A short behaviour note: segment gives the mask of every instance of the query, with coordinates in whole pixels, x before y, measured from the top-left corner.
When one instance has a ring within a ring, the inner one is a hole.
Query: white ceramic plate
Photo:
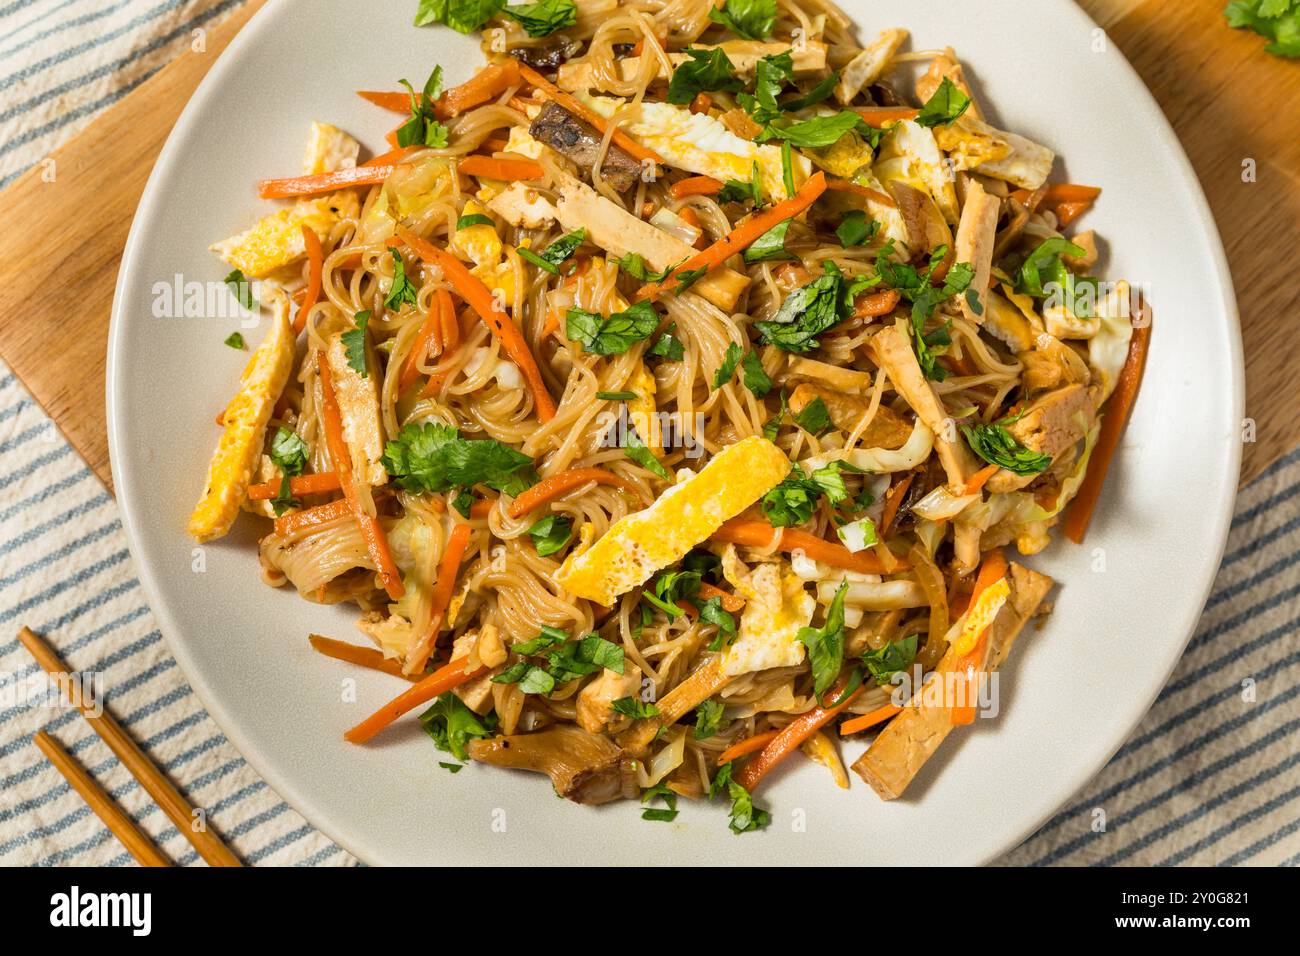
[[[184,523],[200,489],[215,436],[212,415],[227,400],[247,355],[221,346],[233,320],[154,317],[154,283],[219,280],[227,270],[206,248],[264,213],[253,183],[298,170],[309,120],[334,121],[378,151],[393,118],[356,98],[354,89],[391,89],[403,75],[418,83],[440,62],[450,84],[465,80],[482,61],[474,41],[444,28],[414,29],[410,1],[274,0],[241,33],[195,93],[157,162],[124,253],[112,323],[107,396],[115,483],[138,571],[173,650],[215,720],[267,781],[317,826],[366,862],[390,864],[980,863],[1017,844],[1094,775],[1135,726],[1168,676],[1198,618],[1220,558],[1238,475],[1243,380],[1237,315],[1221,244],[1191,167],[1159,109],[1132,69],[1079,9],[1065,0],[981,2],[846,0],[863,36],[890,25],[910,29],[915,50],[954,45],[994,121],[1055,148],[1070,179],[1102,185],[1106,192],[1086,222],[1109,244],[1108,275],[1145,284],[1157,321],[1143,390],[1085,548],[1061,541],[1034,563],[1062,582],[1053,616],[1021,641],[1003,680],[1003,714],[950,738],[905,800],[885,804],[855,778],[851,791],[836,790],[823,769],[802,760],[764,786],[759,799],[774,812],[770,829],[738,837],[729,833],[722,805],[686,805],[675,824],[645,823],[631,802],[592,809],[557,800],[544,777],[473,766],[452,777],[436,765],[442,757],[410,718],[364,749],[344,744],[341,732],[394,692],[393,680],[322,659],[308,649],[308,631],[354,638],[352,611],[318,607],[259,583],[254,521],[244,517],[231,537],[206,547],[206,572],[196,574]],[[358,703],[341,704],[343,678],[356,678]]]

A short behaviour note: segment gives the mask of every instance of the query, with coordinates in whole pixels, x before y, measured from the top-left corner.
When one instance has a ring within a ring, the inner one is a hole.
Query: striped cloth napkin
[[[113,501],[11,374],[0,363],[0,865],[125,864],[131,859],[30,743],[33,731],[48,727],[176,861],[196,863],[194,852],[80,718],[70,711],[25,704],[18,691],[38,670],[12,636],[23,622],[44,634],[74,669],[104,673],[109,707],[248,863],[347,865],[356,861],[305,822],[260,780],[207,716],[168,652],[135,577]],[[1300,684],[1292,670],[1300,659],[1300,455],[1297,449],[1241,493],[1224,563],[1197,634],[1151,713],[1103,772],[1032,838],[998,862],[1011,865],[1216,864],[1294,865],[1300,861]],[[238,0],[0,0],[0,188],[190,45],[194,30],[207,29],[240,4]]]

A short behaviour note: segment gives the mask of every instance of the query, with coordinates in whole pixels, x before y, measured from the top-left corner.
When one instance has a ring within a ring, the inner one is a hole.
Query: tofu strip
[[[977,182],[972,180],[968,186],[955,241],[956,261],[970,263],[974,269],[974,277],[969,288],[975,290],[979,301],[978,313],[969,303],[966,296],[960,296],[960,306],[966,318],[977,325],[982,325],[988,310],[988,287],[992,264],[1001,199],[990,194]]]
[[[556,207],[561,224],[567,231],[585,227],[589,239],[616,259],[632,253],[639,253],[654,271],[663,271],[678,265],[695,254],[695,250],[681,240],[634,216],[576,179],[568,179],[561,184],[559,200]],[[729,313],[749,282],[749,277],[727,268],[719,268],[701,278],[691,289],[719,308]]]
[[[900,797],[928,759],[933,755],[953,728],[950,707],[921,704],[908,706],[887,725],[852,767],[882,798],[888,800]],[[997,670],[1009,653],[1018,635],[1053,586],[1053,579],[1012,562],[1008,567],[1009,597],[989,626],[988,635],[990,654],[988,672]],[[950,647],[935,669],[940,673],[952,673],[961,656]]]
[[[895,387],[934,435],[935,447],[950,482],[954,487],[964,487],[970,477],[980,466],[948,415],[939,397],[922,373],[908,337],[897,326],[885,328],[871,339],[877,362],[884,369]]]

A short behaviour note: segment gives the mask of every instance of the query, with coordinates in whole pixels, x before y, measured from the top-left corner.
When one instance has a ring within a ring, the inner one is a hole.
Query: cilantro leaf
[[[420,0],[414,23],[415,26],[424,26],[433,23],[444,23],[464,35],[477,31],[505,6],[505,0]]]
[[[423,728],[433,740],[438,749],[451,753],[458,759],[464,761],[468,759],[466,746],[470,740],[492,736],[498,721],[494,712],[481,718],[452,692],[448,691],[439,696],[433,705],[418,717]]]
[[[672,822],[680,812],[676,809],[678,795],[662,782],[643,791],[641,799],[642,804],[657,797],[663,799],[667,809],[659,808],[645,808],[642,813],[642,819],[655,822]]]
[[[717,389],[731,381],[739,364],[742,352],[740,346],[734,342],[730,342],[724,354],[723,361],[715,373],[713,381],[713,388]]]
[[[387,443],[381,461],[402,489],[415,493],[437,493],[481,483],[508,494],[518,494],[532,483],[531,458],[493,439],[471,440],[460,438],[457,428],[437,422],[404,425],[397,437]]]
[[[945,76],[936,91],[925,103],[915,119],[916,124],[927,127],[951,124],[966,112],[972,100]]]
[[[538,0],[538,2],[516,6],[507,6],[502,12],[508,17],[521,24],[529,36],[536,38],[546,36],[558,30],[574,26],[577,18],[577,9],[573,0]]]
[[[777,11],[776,0],[727,0],[721,8],[714,7],[709,10],[709,19],[713,22],[722,25],[737,35],[750,40],[762,40],[770,36],[776,21]]]
[[[799,148],[824,148],[835,144],[844,134],[857,130],[874,142],[879,133],[873,130],[857,112],[844,110],[836,114],[790,123],[773,122],[768,124],[756,139],[761,142],[776,138],[780,138]]]
[[[824,625],[820,628],[802,627],[795,637],[807,648],[810,665],[814,680],[814,693],[820,699],[837,677],[843,664],[845,643],[844,620],[844,599],[849,585],[846,578],[838,588],[827,610]]]
[[[846,248],[865,245],[875,236],[880,227],[880,223],[874,219],[869,219],[863,210],[853,210],[847,213],[836,230],[836,234],[842,246]]]
[[[675,328],[675,324],[664,331],[648,350],[647,354],[661,357],[669,361],[681,361],[684,357],[684,346],[672,333]]]
[[[271,462],[286,475],[295,476],[302,474],[308,459],[309,451],[307,444],[297,433],[283,426],[279,426],[272,440],[269,452]]]
[[[692,736],[697,740],[707,739],[717,734],[720,728],[724,707],[722,702],[711,698],[703,701],[696,707],[696,721]]]
[[[827,408],[822,398],[816,397],[794,416],[794,422],[810,434],[820,435],[831,427],[832,422]]]
[[[661,272],[656,272],[647,268],[643,256],[634,252],[616,260],[621,269],[639,281],[644,282],[662,282],[675,267],[671,267]]]
[[[756,209],[763,204],[761,174],[758,162],[753,162],[751,180],[747,183],[735,180],[727,180],[715,198],[718,203],[739,202],[752,201]]]
[[[650,471],[664,481],[671,481],[672,476],[643,441],[634,429],[630,429],[626,436],[626,444],[624,448],[624,453],[626,457],[642,467]]]
[[[913,634],[897,641],[887,642],[883,647],[868,651],[862,655],[862,660],[879,686],[886,686],[895,674],[904,671],[912,665],[916,655],[919,635]]]
[[[393,277],[389,293],[383,302],[387,309],[399,310],[404,302],[413,305],[418,303],[418,289],[409,280],[406,274],[404,260],[398,250],[390,248],[390,253],[393,260]]]
[[[627,310],[604,317],[599,314],[572,307],[567,312],[567,338],[580,343],[587,352],[599,355],[623,354],[634,344],[647,338],[653,334],[659,323],[659,317],[654,308],[648,301],[641,301],[630,306]]]
[[[556,684],[555,678],[544,669],[525,660],[519,660],[510,667],[490,679],[494,683],[516,685],[523,694],[546,695],[552,692]]]
[[[817,503],[822,493],[821,485],[807,477],[801,467],[795,463],[788,476],[764,495],[759,502],[764,515],[774,527],[789,527],[804,524],[811,519]]]
[[[717,628],[717,632],[707,648],[712,651],[719,651],[735,637],[737,632],[737,627],[734,615],[723,608],[721,598],[717,596],[710,598],[700,606],[700,622],[707,624],[712,624]]]
[[[1063,303],[1076,317],[1085,318],[1092,316],[1098,282],[1094,278],[1075,276],[1064,263],[1063,257],[1085,255],[1082,248],[1061,237],[1053,237],[1044,241],[1029,254],[1016,274],[1015,291],[1038,298],[1061,298]]]
[[[550,514],[537,521],[527,531],[533,541],[538,556],[545,557],[555,553],[563,548],[570,538],[572,530],[572,520],[565,516]]]
[[[368,377],[368,370],[365,347],[365,333],[371,314],[368,309],[355,314],[355,328],[343,332],[340,337],[342,343],[344,347],[348,366],[364,377]]]
[[[744,261],[749,264],[764,261],[796,258],[785,249],[787,233],[792,220],[786,218],[761,235],[744,251],[743,256]]]
[[[815,337],[840,322],[846,316],[841,310],[842,277],[834,274],[826,274],[789,294],[772,320],[755,322],[754,326],[762,333],[765,341],[787,351],[801,353],[809,351],[819,345]]]
[[[755,806],[748,790],[734,780],[733,773],[734,762],[729,762],[719,767],[709,787],[709,798],[714,798],[725,791],[731,802],[730,821],[729,826],[733,833],[739,834],[765,828],[772,820],[769,812]]]
[[[757,398],[762,399],[770,392],[773,385],[771,378],[766,373],[756,352],[750,351],[744,357],[741,365],[744,385]]]
[[[242,307],[249,312],[257,308],[257,303],[252,293],[251,286],[241,270],[235,269],[226,276],[223,281],[231,290]]]
[[[1040,473],[1050,466],[1052,460],[1051,456],[1029,449],[1022,444],[999,422],[988,425],[978,423],[972,426],[962,425],[961,430],[972,450],[986,462],[997,465],[1021,476],[1026,476]]]
[[[611,706],[615,712],[635,719],[645,719],[661,715],[660,709],[652,703],[645,702],[635,697],[624,697],[612,701]]]
[[[547,246],[540,254],[524,248],[516,249],[520,256],[531,263],[554,275],[561,275],[560,266],[569,259],[586,238],[586,228],[579,229],[560,237]]]
[[[667,95],[667,102],[678,105],[688,104],[701,92],[741,92],[745,86],[738,77],[734,65],[721,48],[706,50],[687,47],[683,52],[691,58],[675,69],[670,80]]]
[[[225,339],[223,344],[233,349],[242,350],[246,348],[246,343],[241,333],[237,331],[232,333]]]

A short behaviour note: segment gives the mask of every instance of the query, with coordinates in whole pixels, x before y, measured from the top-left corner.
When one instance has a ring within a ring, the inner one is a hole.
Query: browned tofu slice
[[[954,727],[949,707],[921,705],[906,708],[889,723],[852,767],[884,800],[900,797],[925,763],[936,751]],[[990,657],[989,671],[997,670],[1006,658],[1019,634],[1054,585],[1052,578],[1011,562],[1008,570],[1009,596],[989,626]],[[950,647],[935,669],[942,674],[956,669],[959,655]]]
[[[992,266],[1001,199],[989,193],[977,182],[973,180],[968,185],[955,241],[956,261],[970,263],[975,271],[969,287],[978,295],[979,309],[973,308],[966,295],[960,296],[960,306],[966,319],[981,326],[988,311],[988,286]]]
[[[387,483],[387,472],[381,462],[385,440],[379,396],[377,366],[371,348],[367,345],[367,374],[363,376],[349,365],[345,348],[340,335],[333,335],[324,356],[329,365],[340,410],[345,441],[352,454],[354,475],[372,487]]]
[[[789,396],[789,407],[797,415],[816,399],[822,400],[835,427],[848,434],[855,429],[869,408],[869,402],[862,398],[810,383],[800,383]],[[913,426],[887,406],[881,404],[858,442],[858,447],[896,449],[902,447],[912,434]]]
[[[1080,384],[1071,384],[1044,394],[1032,402],[1017,420],[1006,426],[1013,437],[1027,448],[1055,458],[1081,441],[1094,424],[1096,412],[1086,387]],[[1006,469],[1001,469],[989,479],[986,488],[991,493],[1003,493],[1018,490],[1033,481],[1036,475],[1018,475]]]

